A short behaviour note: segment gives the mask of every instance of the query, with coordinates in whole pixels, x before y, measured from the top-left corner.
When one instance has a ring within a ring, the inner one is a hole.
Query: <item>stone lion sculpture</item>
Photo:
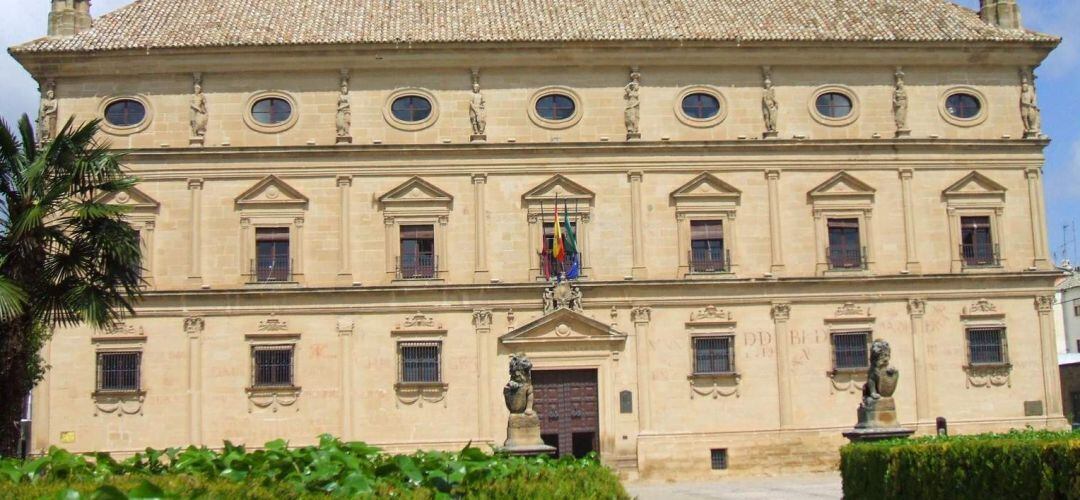
[[[867,381],[863,388],[863,406],[871,407],[875,405],[877,401],[883,398],[890,398],[894,393],[899,375],[899,371],[889,365],[891,354],[891,347],[887,341],[878,339],[874,341],[871,348],[870,366],[868,372]]]
[[[536,415],[533,408],[534,398],[533,389],[531,381],[531,372],[533,365],[524,353],[511,354],[509,366],[510,379],[503,390],[506,405],[511,414]]]

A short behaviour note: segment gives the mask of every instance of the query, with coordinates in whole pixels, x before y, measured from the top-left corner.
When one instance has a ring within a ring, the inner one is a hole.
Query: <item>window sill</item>
[[[1004,266],[1000,264],[995,265],[962,265],[961,272],[966,273],[990,273],[999,272],[1004,269]]]
[[[300,288],[300,283],[296,281],[266,281],[264,282],[246,282],[244,285],[245,288],[254,289],[265,289],[288,288]]]
[[[392,280],[391,284],[404,286],[419,285],[430,285],[443,284],[447,280],[440,278],[409,278],[405,279],[397,278]]]
[[[828,377],[834,377],[837,375],[854,375],[861,374],[866,375],[869,369],[869,365],[865,367],[849,368],[835,368],[827,372]]]
[[[448,388],[448,384],[444,382],[399,382],[394,385],[395,390],[422,389],[444,389]]]
[[[300,386],[260,386],[256,387],[248,387],[244,389],[249,394],[297,394],[302,391]]]
[[[827,277],[832,276],[836,277],[843,276],[867,276],[871,275],[870,269],[857,268],[832,268],[824,271],[823,275]]]
[[[687,376],[688,380],[702,380],[725,379],[741,379],[741,373],[732,371],[734,372],[708,373],[693,373]]]
[[[972,364],[970,363],[963,366],[965,370],[973,371],[984,370],[1010,370],[1012,367],[1011,363],[1005,362],[1003,363],[976,363]]]
[[[718,271],[716,272],[689,272],[684,274],[683,279],[690,280],[724,279],[736,279],[735,273],[728,271]]]
[[[127,399],[132,398],[143,398],[146,394],[146,390],[99,390],[92,393],[92,398],[96,399],[111,398]]]

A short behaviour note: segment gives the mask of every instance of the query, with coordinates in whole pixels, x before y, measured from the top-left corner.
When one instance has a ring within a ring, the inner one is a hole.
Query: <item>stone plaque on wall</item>
[[[1025,416],[1040,416],[1044,415],[1043,404],[1042,400],[1037,400],[1033,401],[1024,401],[1024,410]]]

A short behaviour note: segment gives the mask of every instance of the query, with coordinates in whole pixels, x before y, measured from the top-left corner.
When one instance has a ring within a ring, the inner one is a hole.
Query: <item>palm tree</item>
[[[38,145],[28,117],[23,114],[16,132],[0,119],[0,456],[12,456],[16,451],[20,434],[16,425],[25,409],[25,397],[46,370],[38,353],[53,328],[87,324],[96,328],[108,327],[125,315],[133,312],[132,304],[140,297],[141,276],[139,235],[124,219],[124,208],[100,202],[103,196],[131,188],[137,180],[126,174],[119,156],[95,138],[99,129],[97,120],[75,127],[70,119],[53,139]]]

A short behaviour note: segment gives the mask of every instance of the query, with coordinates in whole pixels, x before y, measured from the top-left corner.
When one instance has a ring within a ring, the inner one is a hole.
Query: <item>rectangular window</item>
[[[961,230],[961,256],[965,266],[998,266],[998,253],[993,242],[989,216],[966,216],[960,218]]]
[[[993,328],[971,328],[967,330],[967,336],[969,356],[970,365],[989,364],[1007,364],[1007,359],[1004,328],[995,327]]]
[[[827,219],[829,245],[827,249],[828,264],[830,269],[865,269],[863,252],[860,241],[859,219],[851,218],[843,219]]]
[[[555,226],[554,222],[545,222],[542,224],[543,232],[543,251],[541,255],[541,271],[545,277],[549,278],[558,276],[564,273],[568,273],[576,263],[580,272],[580,252],[567,250],[564,260],[560,261],[553,256],[554,244],[554,230]],[[577,236],[578,234],[576,221],[571,221],[569,225],[571,231]],[[566,225],[560,220],[560,222],[563,226],[561,230],[566,231]],[[565,231],[562,237],[566,238]]]
[[[263,345],[252,347],[252,386],[256,388],[263,387],[294,387],[294,345]]]
[[[441,382],[441,341],[416,341],[414,342],[402,342],[398,343],[399,355],[399,381],[403,383],[436,383]]]
[[[253,265],[252,276],[256,282],[282,282],[291,281],[290,232],[289,227],[261,227],[255,229],[255,240],[256,256]]]
[[[832,341],[834,364],[834,369],[840,370],[863,369],[869,367],[869,344],[871,336],[870,332],[840,332],[832,334]]]
[[[1074,316],[1080,317],[1080,305],[1074,305]]]
[[[135,351],[131,352],[97,352],[97,391],[106,392],[116,392],[139,391],[141,387],[141,352]]]
[[[435,252],[434,225],[401,225],[400,233],[399,279],[431,279],[435,277],[437,272],[437,264]]]
[[[728,456],[727,449],[710,449],[711,467],[714,470],[724,470],[728,468]]]
[[[732,336],[721,336],[717,337],[698,337],[693,339],[694,363],[694,374],[721,374],[734,372],[733,340]]]
[[[729,268],[727,256],[724,245],[722,220],[699,220],[690,222],[691,236],[689,261],[691,273],[710,273],[727,272]]]

